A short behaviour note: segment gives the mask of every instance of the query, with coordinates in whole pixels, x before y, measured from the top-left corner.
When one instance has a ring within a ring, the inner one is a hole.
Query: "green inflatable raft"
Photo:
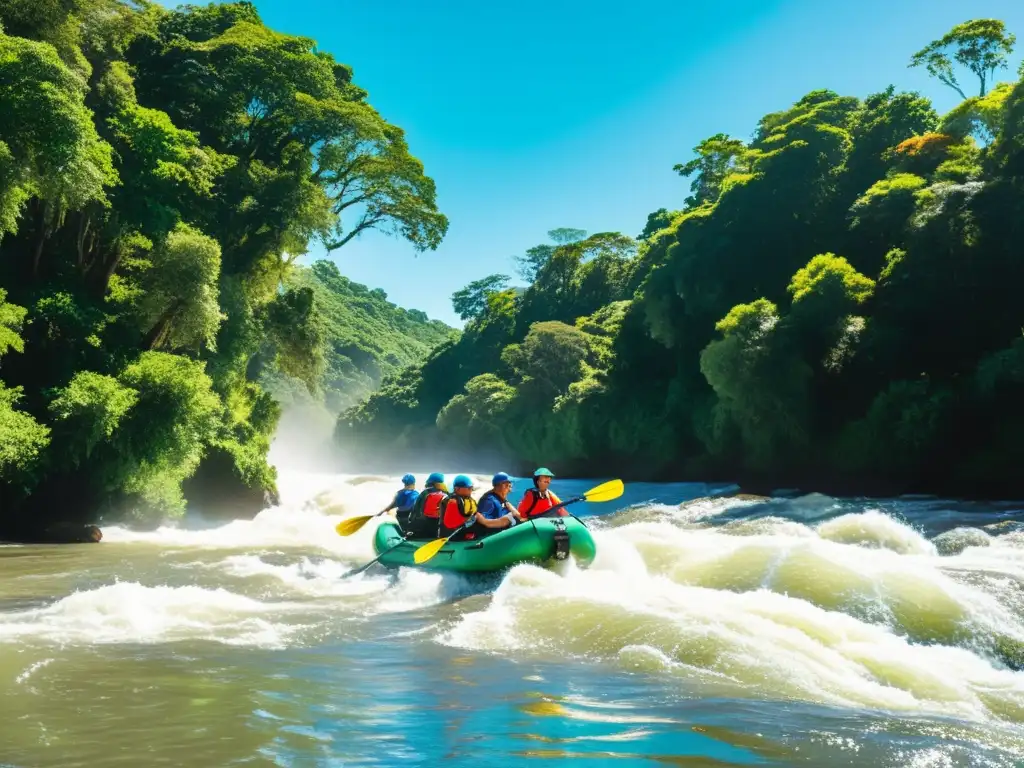
[[[448,543],[431,559],[419,566],[414,563],[413,552],[429,540],[404,540],[401,530],[395,523],[382,523],[374,535],[374,548],[381,564],[389,568],[411,567],[462,572],[494,572],[521,563],[541,564],[566,559],[571,555],[580,565],[586,566],[592,562],[596,553],[595,543],[588,528],[573,517],[554,517],[536,519],[479,539]]]

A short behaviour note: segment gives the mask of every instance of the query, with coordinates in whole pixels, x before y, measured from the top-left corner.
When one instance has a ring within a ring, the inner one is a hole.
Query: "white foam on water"
[[[52,663],[55,659],[51,657],[42,659],[31,664],[21,673],[14,679],[17,684],[25,684],[31,676],[41,669]]]
[[[601,521],[605,527],[621,527],[627,525],[646,522],[669,522],[680,527],[700,526],[724,513],[751,506],[761,502],[748,498],[724,497],[704,497],[686,501],[680,504],[652,503],[639,503],[618,511]]]
[[[994,591],[979,586],[951,571],[967,554],[956,557],[940,557],[935,550],[908,544],[921,535],[909,528],[902,534],[891,529],[902,524],[869,512],[863,521],[846,521],[826,532],[881,529],[881,540],[903,542],[898,548],[870,546],[840,542],[805,533],[794,536],[781,533],[733,536],[724,528],[680,529],[660,523],[636,524],[615,530],[618,548],[628,542],[639,552],[647,573],[664,576],[679,584],[736,592],[765,589],[809,601],[818,607],[845,612],[859,619],[880,623],[917,641],[963,643],[974,636],[989,641],[1000,638],[1024,644],[1024,623],[1012,607],[1013,584]],[[973,567],[997,575],[1017,572],[1018,563],[1002,560],[994,548],[969,550]],[[598,550],[605,546],[606,534],[597,532]],[[631,569],[622,571],[631,578],[642,572]]]
[[[302,609],[298,604],[268,604],[221,589],[208,589],[197,586],[147,586],[132,582],[120,582],[72,594],[42,608],[0,614],[0,642],[18,642],[30,638],[65,644],[153,643],[201,639],[228,644],[279,647],[299,628],[297,624],[275,620],[275,614]]]
[[[877,510],[869,510],[865,512],[846,514],[819,524],[814,528],[821,538],[840,543],[853,544],[874,548],[887,549],[904,554],[914,554],[931,555],[937,553],[936,547],[918,531]]]
[[[266,578],[281,585],[298,598],[334,598],[353,613],[363,616],[416,610],[445,602],[479,590],[474,582],[458,575],[404,568],[393,574],[364,572],[352,577],[340,578],[351,569],[347,564],[333,560],[312,561],[308,557],[287,565],[271,563],[256,555],[237,555],[228,557],[215,565],[231,575],[242,578]]]
[[[349,578],[340,578],[350,570],[348,565],[340,561],[330,559],[317,561],[304,557],[297,562],[286,564],[276,564],[267,562],[259,555],[232,555],[212,565],[231,575],[243,579],[267,578],[280,584],[295,595],[314,598],[329,597],[354,597],[381,593],[389,586],[389,578],[377,575]]]
[[[740,593],[681,585],[662,577],[626,577],[613,571],[592,570],[561,577],[538,568],[519,567],[512,570],[485,610],[467,615],[438,640],[463,647],[501,651],[509,647],[536,649],[540,653],[563,651],[635,664],[643,654],[647,666],[664,661],[662,672],[679,673],[687,668],[706,670],[731,679],[758,695],[790,697],[829,704],[912,712],[932,712],[973,719],[995,716],[1018,719],[1024,715],[1024,676],[995,668],[986,660],[966,650],[947,646],[916,646],[886,628],[814,606],[810,602],[765,590]]]
[[[165,548],[244,549],[260,548],[300,548],[320,550],[353,557],[373,556],[371,542],[375,524],[369,524],[352,536],[342,538],[334,530],[335,525],[343,519],[342,515],[332,515],[308,508],[301,509],[274,507],[259,513],[253,520],[236,520],[215,528],[193,529],[165,526],[153,531],[135,531],[119,527],[105,528],[103,542],[107,544],[127,543],[156,545]]]
[[[238,549],[269,548],[302,548],[326,552],[355,560],[373,558],[372,537],[378,525],[390,517],[384,516],[371,520],[354,534],[342,538],[334,529],[339,522],[350,517],[372,515],[380,511],[401,486],[399,479],[373,476],[329,476],[298,473],[281,473],[282,504],[264,510],[250,520],[234,520],[221,525],[196,525],[186,521],[176,525],[166,525],[151,531],[139,531],[119,526],[104,528],[103,544],[149,544],[167,548]]]

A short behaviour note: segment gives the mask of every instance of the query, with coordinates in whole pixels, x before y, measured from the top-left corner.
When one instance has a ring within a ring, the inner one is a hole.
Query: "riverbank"
[[[80,524],[56,523],[56,524],[35,530],[11,527],[5,528],[0,526],[0,545],[9,544],[66,544],[99,543],[103,537],[102,529],[98,526],[90,524],[84,525]]]
[[[796,484],[789,485],[757,479],[711,481],[675,476],[661,472],[651,474],[637,473],[616,475],[610,466],[605,474],[568,475],[560,471],[562,478],[571,476],[573,481],[592,485],[616,476],[628,484],[692,484],[714,489],[708,498],[729,498],[745,502],[769,502],[780,499],[814,496],[857,498],[865,503],[886,499],[919,500],[944,500],[960,504],[993,503],[998,505],[1013,504],[1006,499],[1024,499],[1024,486],[1015,482],[1007,483],[1005,490],[1017,492],[1000,494],[991,491],[960,494],[944,493],[934,487],[929,490],[906,490],[882,483],[817,482],[810,488]],[[175,525],[173,520],[149,520],[144,523],[130,523],[114,520],[107,523],[97,522],[90,524],[58,520],[39,529],[0,525],[0,543],[35,544],[90,543],[102,540],[101,526],[116,525],[143,531],[153,531],[165,525]],[[205,496],[202,507],[190,506],[190,514],[200,513],[207,522],[251,521],[263,511],[281,504],[280,493],[253,492],[233,499],[226,499],[228,487]],[[361,482],[373,482],[383,477],[397,477],[409,470],[409,463],[392,463],[387,470],[381,465],[360,474]],[[530,470],[520,463],[514,476],[519,478],[516,493],[527,483]],[[457,469],[481,477],[481,489],[494,470],[478,468],[474,470]],[[374,509],[387,497],[369,502]],[[366,514],[366,509],[354,510],[352,514]],[[432,470],[425,469],[418,473],[424,477]],[[509,463],[494,465],[502,468],[507,467]]]

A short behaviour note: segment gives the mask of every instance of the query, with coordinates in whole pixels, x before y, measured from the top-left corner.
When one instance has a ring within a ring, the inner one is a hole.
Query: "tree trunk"
[[[96,283],[97,293],[98,297],[103,297],[106,293],[110,281],[121,259],[121,250],[115,243],[114,250],[104,265],[103,271],[99,276]]]
[[[77,244],[77,265],[80,271],[84,262],[85,242],[88,235],[91,221],[87,213],[84,210],[80,215],[80,220],[76,244]]]
[[[46,222],[49,203],[41,203],[39,217],[39,231],[33,255],[32,274],[32,278],[37,280],[39,276],[39,269],[44,246],[49,234],[48,227]]]
[[[143,347],[148,350],[154,350],[163,345],[169,332],[173,316],[180,307],[180,302],[175,302],[165,310],[146,336]]]

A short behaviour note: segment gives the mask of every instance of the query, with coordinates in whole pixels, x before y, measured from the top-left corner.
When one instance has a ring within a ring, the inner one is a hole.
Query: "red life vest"
[[[440,505],[442,500],[446,495],[443,491],[435,490],[428,493],[424,502],[423,509],[423,515],[428,518],[434,519],[438,519],[440,511]]]
[[[452,494],[446,498],[444,505],[444,511],[441,520],[441,529],[443,533],[450,533],[464,526],[467,521],[476,516],[477,504],[473,498],[468,496],[464,497]]]
[[[541,515],[548,511],[560,502],[557,496],[549,490],[544,497],[540,493],[537,488],[531,488],[526,491],[520,504],[518,510],[524,519]],[[561,516],[566,516],[567,512],[562,507],[556,512]]]

